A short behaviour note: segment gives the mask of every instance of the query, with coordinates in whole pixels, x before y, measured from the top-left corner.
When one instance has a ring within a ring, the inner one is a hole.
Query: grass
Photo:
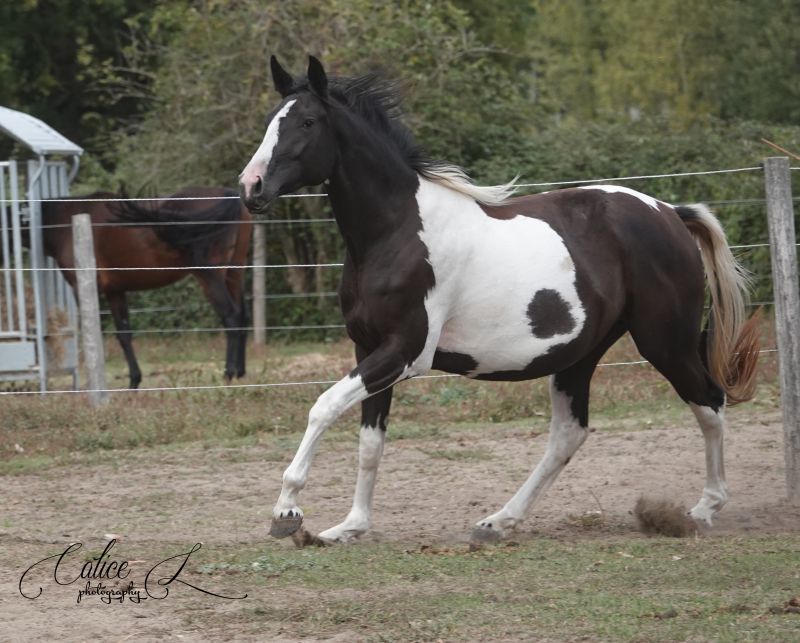
[[[792,641],[800,637],[800,614],[783,612],[784,605],[800,592],[800,538],[793,536],[686,540],[655,538],[584,540],[576,542],[542,540],[470,551],[465,545],[447,548],[376,544],[324,549],[293,550],[276,543],[267,548],[207,552],[192,571],[238,591],[251,596],[223,616],[229,626],[263,636],[323,637],[352,634],[376,641],[436,640],[599,640],[632,641],[695,640],[734,641]],[[214,626],[220,618],[209,611],[193,616],[192,626]]]
[[[597,529],[596,514],[571,517],[583,529],[570,532],[572,540],[539,539],[470,551],[466,545],[434,547],[412,543],[361,543],[353,547],[295,550],[286,542],[215,544],[192,557],[186,580],[230,595],[248,592],[248,600],[224,603],[225,609],[187,609],[174,613],[189,630],[264,640],[300,638],[383,641],[541,640],[636,641],[792,641],[800,639],[800,614],[784,612],[785,603],[800,593],[800,537],[796,535],[686,539],[652,538]],[[324,386],[273,389],[224,389],[216,391],[119,394],[104,408],[94,411],[78,396],[3,398],[1,404],[0,474],[48,472],[56,465],[112,462],[120,449],[180,451],[189,444],[225,448],[227,461],[248,460],[251,444],[269,445],[258,458],[286,462],[296,447],[311,405]],[[511,432],[546,433],[549,419],[548,382],[480,383],[462,379],[414,380],[397,387],[389,439],[408,440],[431,459],[482,460],[493,456],[468,440],[492,423],[506,423]],[[647,366],[599,368],[592,390],[592,425],[602,431],[633,431],[693,422],[691,415],[662,379]],[[223,345],[221,338],[148,338],[137,339],[147,386],[219,383]],[[338,344],[271,345],[265,354],[250,357],[248,382],[338,379],[351,368],[350,346]],[[774,354],[762,359],[761,386],[749,414],[776,409],[779,403]],[[120,544],[128,559],[160,560],[186,549],[186,543],[153,542]],[[359,410],[353,409],[326,435],[326,441],[355,441]],[[125,386],[125,365],[115,344],[108,344],[110,382]],[[631,361],[637,357],[629,343],[620,343],[605,361]],[[158,502],[159,496],[132,497],[132,506]],[[193,596],[192,590],[182,586],[174,592]]]

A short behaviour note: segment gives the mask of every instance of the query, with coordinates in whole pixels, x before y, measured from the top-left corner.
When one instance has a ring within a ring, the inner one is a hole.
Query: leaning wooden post
[[[800,286],[798,280],[797,255],[789,159],[785,157],[771,157],[764,160],[766,197],[774,294],[779,368],[781,384],[781,394],[788,500],[793,503],[800,504]]]
[[[253,245],[253,296],[252,301],[253,311],[254,345],[260,347],[265,345],[266,337],[266,269],[262,266],[266,265],[266,237],[264,224],[256,221],[254,226]]]
[[[82,344],[91,404],[96,407],[107,402],[108,396],[107,387],[104,352],[100,322],[99,300],[97,286],[96,265],[90,214],[77,214],[72,217],[73,246],[76,271],[77,290],[80,316]]]

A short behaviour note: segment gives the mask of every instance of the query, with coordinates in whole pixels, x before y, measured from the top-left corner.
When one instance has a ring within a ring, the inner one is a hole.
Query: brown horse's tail
[[[711,376],[723,389],[730,405],[752,399],[755,389],[756,369],[760,346],[758,313],[747,319],[747,311],[749,278],[745,270],[736,260],[728,246],[725,234],[718,220],[704,203],[674,208],[699,244],[703,263],[711,295],[711,308],[708,322],[707,361]]]
[[[232,246],[238,232],[238,223],[246,210],[242,207],[236,191],[224,188],[202,188],[188,187],[174,194],[163,202],[148,200],[139,201],[130,200],[125,192],[121,191],[122,200],[108,206],[114,220],[136,226],[151,227],[156,236],[168,245],[184,254],[188,262],[202,264],[208,260],[209,253],[220,243]]]

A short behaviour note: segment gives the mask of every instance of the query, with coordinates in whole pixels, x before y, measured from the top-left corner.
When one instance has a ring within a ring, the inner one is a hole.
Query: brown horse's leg
[[[117,338],[121,346],[127,362],[129,370],[129,386],[133,389],[138,388],[142,378],[140,369],[133,350],[131,327],[129,321],[129,314],[126,296],[124,292],[120,292],[106,295],[112,314],[115,325]]]
[[[246,373],[246,358],[247,336],[248,331],[246,329],[250,323],[250,318],[248,308],[243,295],[240,298],[240,318],[239,325],[242,330],[239,331],[238,358],[237,364],[238,364],[236,375],[238,377],[243,377]]]
[[[246,265],[251,242],[253,228],[252,215],[243,205],[240,210],[240,224],[233,226],[236,230],[236,242],[228,264],[233,265]],[[244,297],[244,269],[231,269],[226,276],[229,290],[233,299],[240,306],[240,314],[238,324],[240,328],[247,328],[249,324],[249,312]],[[241,377],[245,375],[246,369],[246,358],[247,330],[240,330],[238,343],[236,376]]]
[[[205,294],[226,329],[226,360],[224,374],[226,381],[230,381],[237,372],[237,356],[239,351],[238,344],[240,340],[240,332],[236,330],[240,321],[240,314],[239,305],[232,297],[227,287],[225,278],[222,272],[218,270],[207,270],[195,274],[203,289]]]
[[[247,329],[249,322],[249,318],[248,311],[244,297],[243,289],[244,273],[243,269],[232,269],[227,271],[226,278],[226,284],[231,297],[238,304],[239,310],[239,317],[236,325],[242,330],[237,331],[238,337],[236,348],[236,366],[234,374],[237,378],[245,375],[246,369],[246,355]]]

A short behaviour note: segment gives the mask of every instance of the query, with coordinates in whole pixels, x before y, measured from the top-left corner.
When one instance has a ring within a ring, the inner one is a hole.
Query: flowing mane
[[[413,135],[400,119],[402,115],[400,89],[397,83],[388,80],[377,74],[373,73],[355,77],[330,77],[330,96],[358,115],[374,129],[383,134],[411,168],[424,178],[470,197],[480,203],[488,205],[500,205],[514,194],[516,179],[499,186],[481,186],[474,183],[463,169],[456,165],[432,158],[415,140]]]

